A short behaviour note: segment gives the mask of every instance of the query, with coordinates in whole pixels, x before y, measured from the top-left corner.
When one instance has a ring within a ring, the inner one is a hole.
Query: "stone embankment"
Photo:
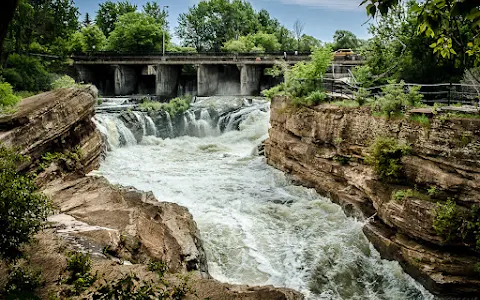
[[[116,186],[109,183],[104,178],[85,175],[99,167],[101,158],[106,153],[103,139],[93,122],[97,93],[94,87],[63,89],[45,93],[23,100],[14,114],[0,117],[0,143],[18,149],[21,153],[30,157],[29,162],[19,167],[21,172],[34,172],[37,176],[36,181],[46,195],[51,196],[56,214],[50,217],[50,226],[36,237],[37,243],[27,250],[31,263],[42,270],[46,284],[41,293],[42,298],[48,298],[59,291],[66,266],[65,252],[71,249],[91,252],[93,259],[93,269],[103,276],[109,282],[131,272],[148,281],[156,275],[146,269],[149,261],[160,261],[167,264],[171,277],[191,271],[189,285],[196,293],[186,297],[193,299],[303,299],[300,294],[292,290],[270,287],[253,287],[224,284],[210,278],[207,267],[207,262],[199,231],[191,215],[186,208],[172,203],[158,201],[151,193],[138,191],[133,188]],[[5,268],[0,267],[0,277],[5,278]]]
[[[290,174],[295,181],[313,188],[342,206],[347,214],[370,218],[364,228],[364,233],[385,258],[399,261],[405,271],[421,282],[426,288],[436,295],[470,297],[480,295],[479,253],[473,246],[439,235],[433,226],[439,201],[443,203],[450,198],[455,200],[459,208],[470,212],[475,205],[480,205],[480,118],[462,118],[434,116],[429,125],[423,126],[407,119],[388,119],[372,116],[369,108],[346,108],[326,104],[314,107],[293,108],[287,104],[287,99],[277,98],[272,101],[270,138],[265,142],[265,152],[269,164]],[[411,154],[402,158],[405,174],[404,182],[395,184],[381,181],[371,167],[363,161],[375,137],[390,136],[411,145]],[[410,189],[418,192],[398,200],[392,199],[392,192]],[[428,190],[436,192],[433,197],[417,197]]]

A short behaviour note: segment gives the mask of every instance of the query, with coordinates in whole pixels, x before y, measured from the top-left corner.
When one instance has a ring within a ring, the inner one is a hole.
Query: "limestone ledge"
[[[279,97],[272,101],[269,138],[265,143],[265,153],[269,164],[288,173],[299,183],[314,188],[321,194],[329,197],[344,208],[347,214],[366,217],[374,216],[374,222],[365,227],[364,231],[369,239],[385,258],[399,260],[405,270],[434,293],[445,296],[472,296],[480,293],[480,276],[474,273],[474,264],[480,261],[479,255],[463,244],[446,240],[435,232],[432,226],[435,216],[436,200],[429,201],[411,198],[399,201],[391,199],[392,192],[401,189],[415,188],[424,189],[435,187],[438,192],[438,200],[445,200],[449,197],[455,197],[463,208],[468,209],[474,204],[480,204],[480,119],[455,119],[443,120],[436,118],[432,119],[429,129],[403,119],[390,120],[372,116],[368,108],[344,108],[326,104],[315,107],[293,108],[287,104],[287,99]],[[369,146],[377,136],[392,136],[411,145],[412,154],[403,158],[408,185],[401,186],[382,182],[375,175],[371,167],[362,162]],[[338,158],[347,158],[348,162],[342,164]]]
[[[209,298],[214,299],[303,299],[302,295],[296,291],[269,286],[255,287],[225,284],[210,278],[199,230],[187,209],[172,203],[160,202],[149,192],[141,192],[132,188],[112,185],[104,178],[85,175],[98,167],[105,149],[104,140],[93,122],[97,92],[94,86],[79,88],[60,89],[23,99],[14,115],[0,116],[0,143],[16,148],[31,159],[20,168],[22,172],[37,171],[45,153],[75,151],[80,154],[78,161],[68,161],[67,165],[54,161],[39,173],[36,180],[44,193],[51,197],[55,205],[57,215],[50,217],[51,228],[35,236],[39,243],[28,251],[32,264],[44,270],[46,284],[41,293],[42,298],[48,299],[49,293],[58,289],[57,282],[65,271],[65,249],[78,249],[90,252],[94,257],[93,268],[110,281],[132,271],[143,279],[148,280],[156,274],[148,272],[146,264],[152,260],[162,260],[168,264],[170,276],[193,271],[192,287],[199,296],[187,295],[187,299]],[[5,266],[0,265],[0,285],[4,284]],[[120,261],[128,261],[131,265],[122,265]]]

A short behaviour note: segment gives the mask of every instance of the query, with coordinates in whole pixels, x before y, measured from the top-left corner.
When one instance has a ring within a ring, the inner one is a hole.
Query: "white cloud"
[[[324,8],[338,10],[358,10],[364,8],[359,7],[361,0],[279,0],[282,2],[288,4],[294,4],[298,5],[311,7]]]

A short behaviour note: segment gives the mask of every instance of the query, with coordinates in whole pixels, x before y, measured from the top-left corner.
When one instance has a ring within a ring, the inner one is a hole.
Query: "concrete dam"
[[[304,53],[252,54],[241,55],[224,53],[204,54],[135,55],[124,55],[103,53],[96,55],[73,56],[78,81],[96,85],[102,95],[120,96],[137,94],[146,95],[154,95],[160,98],[169,98],[186,93],[199,96],[230,95],[252,96],[258,95],[260,91],[278,84],[281,79],[264,74],[264,70],[271,67],[280,62],[285,62],[292,65],[301,61],[309,60],[309,54]],[[336,77],[348,74],[348,69],[363,62],[356,60],[351,61],[335,62],[332,66],[332,74]]]

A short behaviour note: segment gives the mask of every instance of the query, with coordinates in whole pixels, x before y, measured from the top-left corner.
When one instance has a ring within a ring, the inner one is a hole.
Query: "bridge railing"
[[[467,105],[478,105],[480,100],[480,85],[474,85],[455,83],[420,84],[415,83],[405,83],[404,88],[406,93],[412,87],[416,86],[420,87],[419,93],[423,95],[422,103],[431,104],[438,103],[451,105],[450,104],[460,103]],[[355,95],[359,91],[360,87],[352,83],[343,80],[328,78],[320,78],[316,79],[298,79],[299,81],[304,83],[308,82],[316,88],[321,88],[328,92],[349,98],[354,99]],[[387,86],[399,86],[402,84],[385,84],[387,85],[382,85],[365,88],[368,93],[366,96],[370,97],[381,96],[383,95],[382,89]]]
[[[129,52],[107,51],[99,51],[97,52],[87,53],[83,53],[77,52],[72,54],[72,57],[80,58],[97,57],[126,57],[130,56],[135,57],[145,56],[158,57],[172,57],[185,56],[194,57],[198,56],[203,57],[212,57],[231,56],[244,57],[267,56],[279,56],[284,57],[285,53],[286,53],[287,57],[292,56],[309,56],[312,52],[299,52],[295,53],[290,51],[284,53],[284,51],[266,52],[257,53],[247,52],[239,52],[241,53],[233,52],[165,52],[165,56],[162,52],[155,51],[141,52],[143,51]]]

